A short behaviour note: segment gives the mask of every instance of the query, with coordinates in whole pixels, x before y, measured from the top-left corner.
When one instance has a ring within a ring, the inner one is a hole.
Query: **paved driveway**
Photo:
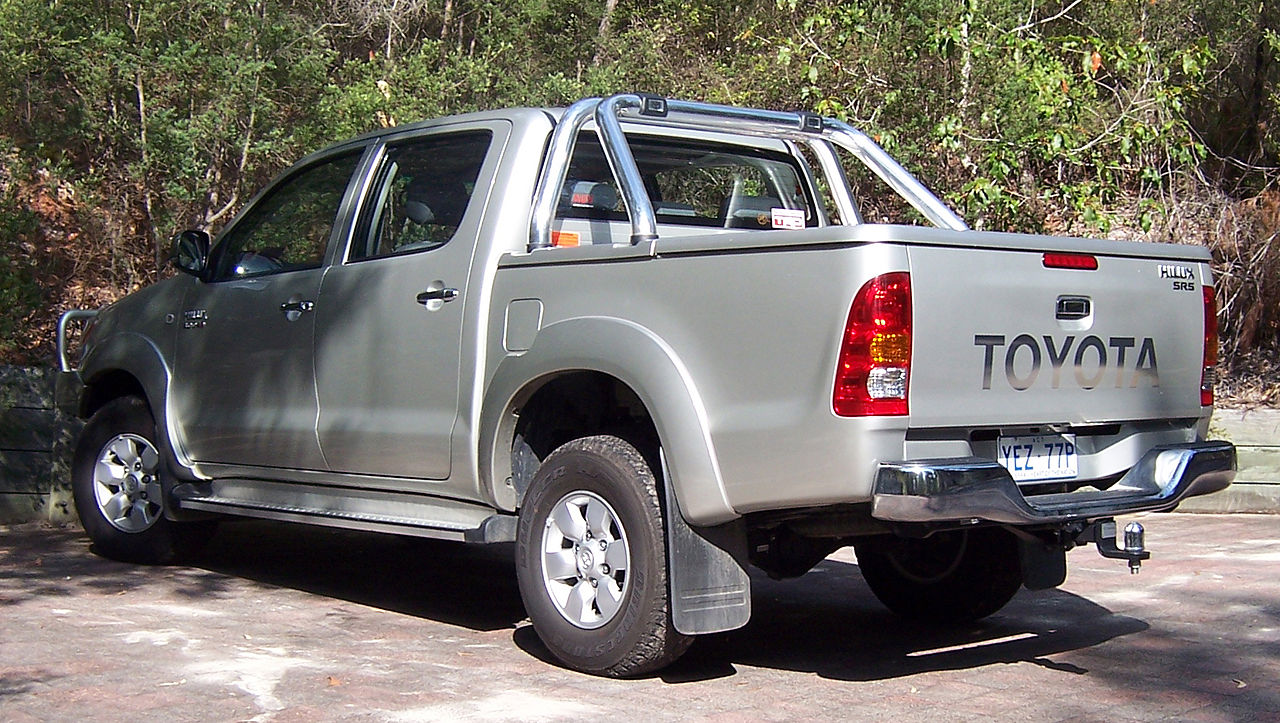
[[[1164,514],[1144,517],[1153,558],[1136,577],[1087,548],[1069,553],[1069,581],[1058,591],[1021,592],[1005,610],[982,623],[958,629],[933,629],[902,622],[883,610],[863,583],[850,551],[837,553],[804,578],[781,583],[755,577],[753,621],[742,630],[700,639],[680,662],[659,676],[629,681],[603,680],[566,671],[551,664],[521,612],[509,547],[481,548],[252,522],[228,523],[193,567],[142,568],[92,556],[78,531],[24,526],[0,530],[0,720],[314,721],[541,720],[979,720],[1280,720],[1280,516]]]

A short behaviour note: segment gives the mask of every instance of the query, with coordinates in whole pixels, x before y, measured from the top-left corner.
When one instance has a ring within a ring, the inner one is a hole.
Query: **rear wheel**
[[[111,401],[96,412],[83,429],[75,451],[72,469],[72,486],[77,513],[97,552],[107,557],[131,562],[166,563],[201,546],[213,532],[213,522],[178,523],[164,517],[164,497],[161,480],[165,467],[156,442],[155,423],[145,401],[130,395]]]
[[[1004,529],[992,527],[939,533],[920,539],[885,536],[869,537],[855,542],[855,550],[862,575],[877,598],[894,612],[909,618],[941,622],[962,622],[974,620],[993,614],[1010,601],[1023,582],[1016,539]]]
[[[517,537],[517,570],[521,595],[536,632],[552,654],[569,667],[589,673],[613,676],[637,675],[656,670],[672,662],[686,650],[692,639],[675,631],[670,617],[664,528],[655,477],[639,450],[616,436],[598,436],[576,439],[558,448],[541,465],[530,486],[521,511]]]

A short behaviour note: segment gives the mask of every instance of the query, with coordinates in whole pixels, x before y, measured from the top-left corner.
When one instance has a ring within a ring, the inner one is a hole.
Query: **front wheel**
[[[1008,531],[995,527],[939,532],[921,539],[886,536],[867,537],[855,542],[855,552],[862,575],[876,597],[892,611],[905,617],[935,622],[967,622],[993,614],[1010,601],[1023,582],[1017,540]]]
[[[569,667],[589,673],[613,676],[639,675],[666,666],[686,650],[692,639],[675,631],[670,615],[663,520],[655,478],[643,456],[630,444],[614,436],[595,436],[570,441],[553,452],[542,464],[531,483],[520,514],[517,538],[517,573],[521,595],[535,631],[552,654]]]
[[[164,465],[156,440],[155,424],[149,409],[141,398],[129,396],[111,401],[98,410],[85,425],[76,447],[72,467],[72,487],[77,513],[97,552],[110,558],[131,562],[162,564],[195,550],[212,535],[214,523],[209,521],[180,523],[165,518],[163,489],[161,483]]]

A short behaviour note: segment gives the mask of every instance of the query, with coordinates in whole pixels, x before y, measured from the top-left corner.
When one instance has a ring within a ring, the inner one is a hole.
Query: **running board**
[[[424,496],[321,486],[246,480],[218,480],[209,483],[179,484],[173,489],[172,499],[180,509],[403,535],[479,543],[511,542],[515,540],[516,516],[496,513],[489,507]]]

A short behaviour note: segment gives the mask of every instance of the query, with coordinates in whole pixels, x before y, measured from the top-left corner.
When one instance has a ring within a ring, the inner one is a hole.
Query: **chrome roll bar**
[[[566,109],[553,132],[535,191],[531,217],[529,250],[551,246],[550,230],[558,203],[559,190],[563,186],[578,133],[600,103],[601,98],[586,98],[575,103]]]
[[[75,309],[64,312],[59,318],[57,329],[56,345],[59,370],[64,373],[75,371],[75,367],[69,359],[68,336],[71,324],[77,322],[84,324],[95,318],[99,314],[98,310]]]
[[[588,121],[592,121],[616,180],[630,219],[632,245],[657,239],[657,225],[654,210],[622,128],[622,123],[674,127],[788,140],[804,144],[814,152],[846,226],[861,223],[857,206],[833,146],[839,147],[854,156],[937,227],[960,231],[968,230],[966,223],[868,136],[842,121],[802,112],[773,111],[668,99],[638,94],[621,94],[603,98],[587,98],[568,107],[554,130],[535,193],[531,219],[529,250],[551,247],[551,227],[576,140]]]

